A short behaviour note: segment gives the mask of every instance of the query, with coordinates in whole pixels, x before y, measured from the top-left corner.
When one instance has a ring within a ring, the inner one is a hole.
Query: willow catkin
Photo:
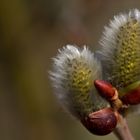
[[[53,69],[51,73],[50,72],[51,76],[52,83],[54,87],[56,95],[62,104],[66,109],[67,110],[75,116],[79,118],[87,116],[90,113],[109,106],[108,102],[99,95],[96,90],[94,86],[94,80],[96,79],[100,79],[101,77],[101,68],[100,64],[94,56],[94,54],[89,51],[87,47],[82,48],[76,47],[78,46],[67,45],[67,46],[60,50],[59,51],[58,55],[54,58],[54,62]]]

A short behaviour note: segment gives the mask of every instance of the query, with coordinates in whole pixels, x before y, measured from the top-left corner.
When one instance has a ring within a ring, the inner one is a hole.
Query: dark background
[[[110,19],[120,12],[126,12],[130,9],[136,8],[140,9],[140,0],[63,0],[0,0],[0,139],[3,140],[79,140],[101,140],[99,139],[109,140],[116,139],[113,134],[102,137],[95,136],[91,134],[77,121],[73,119],[66,113],[63,110],[58,104],[53,94],[50,81],[48,77],[48,72],[51,68],[52,61],[51,58],[55,56],[57,52],[57,49],[67,44],[88,45],[92,51],[97,49],[99,45],[98,42],[102,33],[104,25],[107,25]],[[140,135],[139,131],[140,127],[140,116],[130,116],[128,119],[129,125],[136,139],[139,139]]]

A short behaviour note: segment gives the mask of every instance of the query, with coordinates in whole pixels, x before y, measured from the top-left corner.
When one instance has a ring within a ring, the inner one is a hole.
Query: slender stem
[[[119,115],[119,117],[120,125],[114,130],[114,134],[117,136],[119,140],[134,140],[134,139],[129,129],[126,119],[121,116],[123,115]]]

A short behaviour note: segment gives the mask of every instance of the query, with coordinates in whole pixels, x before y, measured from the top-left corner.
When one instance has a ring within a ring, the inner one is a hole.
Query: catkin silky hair
[[[52,72],[50,72],[51,76],[51,79],[54,87],[55,93],[64,108],[79,120],[80,120],[83,125],[92,133],[99,135],[105,135],[111,132],[115,128],[117,123],[117,119],[116,115],[113,110],[110,106],[109,102],[99,94],[94,85],[94,81],[97,79],[101,79],[102,75],[100,63],[95,57],[94,54],[89,51],[87,47],[84,47],[80,48],[76,46],[68,45],[67,46],[62,48],[54,59],[54,63]]]

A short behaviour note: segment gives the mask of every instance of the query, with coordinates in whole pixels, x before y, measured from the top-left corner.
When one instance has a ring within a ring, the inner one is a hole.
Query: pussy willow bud
[[[113,131],[113,130],[116,126],[117,122],[117,116],[116,116],[111,108],[107,108],[94,112],[90,113],[82,122],[87,129],[91,132],[98,135],[104,135],[108,134]]]
[[[123,107],[123,103],[122,102],[119,98],[118,92],[116,88],[115,88],[109,83],[105,81],[101,80],[95,80],[94,83],[95,86],[101,96],[107,99],[110,103],[113,109],[118,111],[119,110]]]
[[[106,98],[106,99],[111,101],[112,99],[115,95],[115,90],[111,84],[105,81],[101,80],[96,80],[95,79],[94,84],[96,88],[102,96]]]
[[[60,49],[56,58],[54,58],[54,62],[53,69],[51,73],[51,78],[55,91],[56,96],[57,96],[61,103],[66,109],[69,112],[74,116],[79,119],[86,128],[91,132],[95,134],[102,135],[104,135],[110,133],[115,127],[117,123],[117,119],[115,114],[112,109],[111,109],[109,104],[104,98],[99,95],[95,87],[94,86],[93,81],[96,79],[100,79],[101,77],[101,69],[100,64],[94,56],[94,54],[89,51],[88,48],[84,47],[85,48],[80,48],[70,45],[68,45],[61,50]]]
[[[131,10],[128,14],[121,14],[117,16],[115,16],[113,20],[110,23],[108,27],[105,27],[105,29],[104,33],[100,42],[102,46],[101,49],[98,54],[103,66],[104,75],[104,79],[106,80],[118,89],[120,97],[125,104],[136,104],[140,103],[140,13],[136,8],[135,10]]]

